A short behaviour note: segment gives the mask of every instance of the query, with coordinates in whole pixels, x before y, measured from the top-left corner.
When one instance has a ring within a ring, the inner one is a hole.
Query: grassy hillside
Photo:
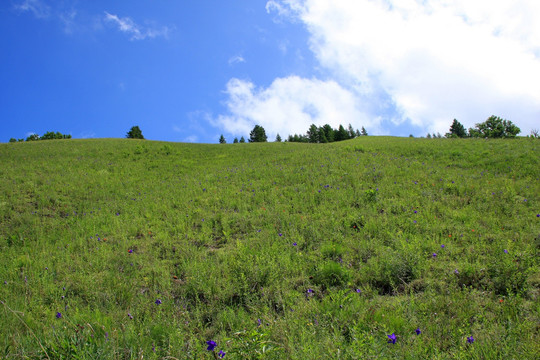
[[[391,358],[428,359],[535,359],[539,356],[540,141],[528,139],[500,140],[466,140],[366,137],[333,144],[277,143],[210,145],[127,140],[54,140],[0,145],[0,358],[109,358],[126,359],[183,358],[211,359],[225,354],[225,359],[357,359]],[[218,344],[209,352],[207,340]]]

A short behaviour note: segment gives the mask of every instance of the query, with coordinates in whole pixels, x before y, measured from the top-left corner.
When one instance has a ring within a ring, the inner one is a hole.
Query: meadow
[[[540,141],[523,138],[504,140],[367,137],[329,144],[275,143],[219,144],[187,144],[125,139],[56,140],[0,144],[0,359],[502,359],[538,359],[540,323]]]

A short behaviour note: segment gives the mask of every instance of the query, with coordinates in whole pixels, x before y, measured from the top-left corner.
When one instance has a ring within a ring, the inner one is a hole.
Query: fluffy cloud
[[[267,10],[283,18],[293,18],[304,23],[310,35],[310,48],[320,64],[330,75],[333,80],[328,82],[295,78],[277,79],[270,88],[253,93],[253,85],[233,80],[228,87],[230,109],[235,116],[222,119],[232,126],[234,117],[237,126],[245,128],[248,120],[264,120],[273,124],[275,129],[283,127],[283,120],[270,120],[274,115],[301,123],[300,128],[305,131],[305,123],[317,118],[304,111],[297,111],[306,104],[306,98],[300,95],[307,90],[287,91],[282,84],[302,86],[312,90],[319,87],[336,89],[324,94],[325,109],[341,110],[338,115],[349,120],[358,115],[358,107],[368,112],[370,119],[384,118],[387,124],[415,126],[423,132],[447,131],[452,119],[456,118],[469,128],[493,114],[510,119],[520,127],[525,135],[538,124],[540,117],[540,42],[540,3],[536,0],[503,0],[494,2],[489,0],[338,0],[273,0],[267,2]],[[246,112],[234,106],[240,100],[245,105],[268,111],[272,114]],[[348,94],[347,109],[352,112],[347,114],[342,105],[344,92]],[[319,95],[325,92],[314,91]]]
[[[144,28],[134,22],[131,18],[127,17],[122,18],[116,15],[105,12],[105,21],[116,24],[120,31],[129,35],[131,40],[143,40],[148,38],[163,37],[167,37],[170,30],[168,27],[163,27],[160,29],[149,27]]]
[[[355,95],[342,87],[336,81],[323,81],[315,79],[305,79],[295,76],[277,79],[267,88],[257,89],[253,83],[244,80],[232,79],[228,82],[226,91],[228,98],[226,104],[230,115],[219,116],[215,121],[215,125],[224,128],[231,134],[247,136],[256,123],[265,128],[268,136],[272,139],[278,132],[283,136],[295,133],[304,133],[312,123],[321,125],[327,123],[335,127],[342,123],[345,127],[350,123],[355,127],[367,125],[370,120],[357,105]],[[370,124],[376,125],[372,119]]]

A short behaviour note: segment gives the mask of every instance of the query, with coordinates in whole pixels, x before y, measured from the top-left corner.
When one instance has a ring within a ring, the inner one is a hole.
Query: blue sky
[[[48,131],[59,131],[77,138],[123,137],[132,125],[139,125],[146,138],[154,140],[216,143],[221,133],[231,142],[234,137],[247,136],[255,124],[262,124],[270,138],[305,132],[311,123],[365,127],[372,135],[424,136],[429,132],[446,132],[455,117],[468,128],[494,114],[511,120],[522,129],[522,136],[540,127],[540,17],[540,5],[534,0],[498,1],[334,0],[206,0],[192,1],[170,0],[109,1],[95,0],[5,0],[0,3],[0,142]]]

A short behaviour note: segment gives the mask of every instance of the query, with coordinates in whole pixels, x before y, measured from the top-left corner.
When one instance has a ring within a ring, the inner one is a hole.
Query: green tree
[[[255,125],[254,129],[250,132],[250,135],[249,142],[266,142],[267,140],[267,136],[265,131],[263,127],[258,125]]]
[[[281,135],[280,137],[279,132],[276,137],[276,141],[275,139],[276,142],[281,142],[282,140]]]
[[[320,143],[327,143],[329,142],[327,138],[326,137],[325,130],[324,132],[324,127],[319,127],[317,131],[318,141]]]
[[[223,135],[222,133],[219,139],[219,143],[222,144],[226,144],[226,140]]]
[[[470,129],[469,132],[470,136],[475,137],[498,138],[510,138],[514,137],[522,131],[514,124],[511,121],[503,119],[499,117],[492,115],[485,122],[481,123],[475,125],[475,129]]]
[[[144,139],[141,129],[140,130],[139,126],[133,126],[130,130],[126,135],[126,138],[135,139]]]
[[[361,133],[362,136],[368,136],[368,134],[365,128],[362,126]]]
[[[238,143],[238,139],[236,136],[233,141],[233,145],[234,144]]]
[[[46,132],[42,137],[41,135],[40,140],[48,140],[59,139],[63,139],[67,138],[66,135],[64,135],[59,132],[53,133],[55,132],[48,131],[50,132]]]
[[[349,122],[348,128],[347,130],[349,139],[354,139],[356,137],[356,133],[351,124]]]
[[[445,137],[449,138],[452,137],[456,137],[463,138],[468,136],[467,131],[463,125],[456,119],[454,119],[452,123],[448,133],[445,134]]]
[[[38,134],[32,134],[26,138],[26,141],[38,141],[40,138]]]
[[[347,130],[340,124],[338,130],[336,131],[335,132],[334,140],[336,141],[340,141],[347,140],[349,137]]]
[[[242,136],[239,141],[239,143],[245,143],[245,138]]]
[[[334,130],[329,124],[325,124],[323,127],[324,133],[326,138],[328,142],[332,142],[335,141],[335,134]]]
[[[14,138],[10,138],[9,142],[12,143],[18,141]]]
[[[308,138],[310,143],[317,143],[318,141],[318,129],[316,125],[315,124],[311,124],[307,132],[307,138]]]

